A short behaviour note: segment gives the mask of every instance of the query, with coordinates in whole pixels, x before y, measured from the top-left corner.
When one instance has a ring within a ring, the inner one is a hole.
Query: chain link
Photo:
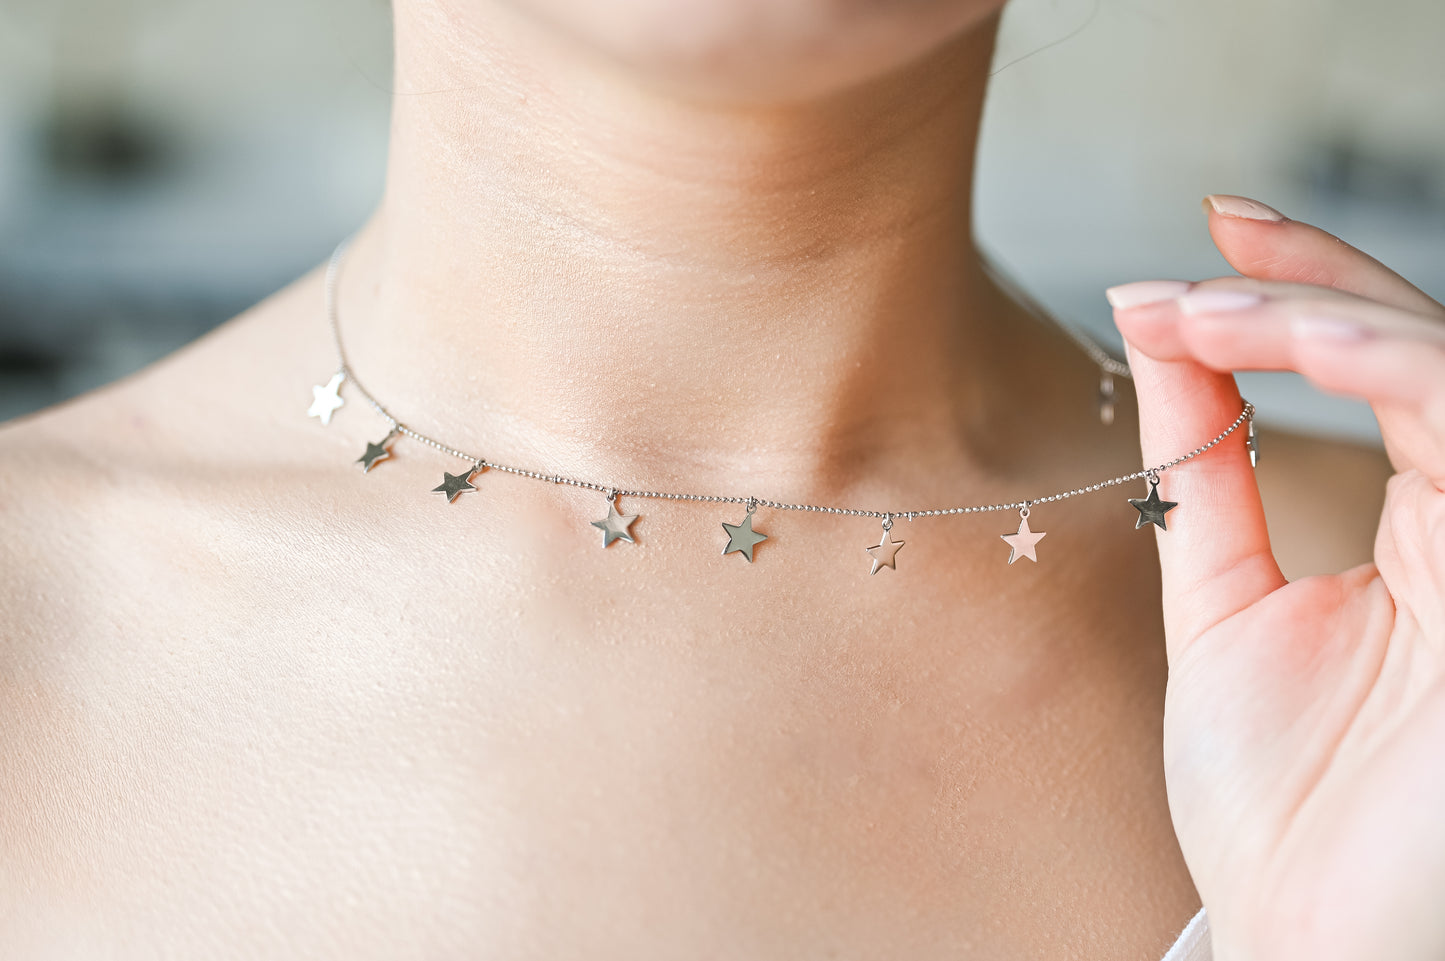
[[[338,357],[340,373],[391,426],[390,437],[400,434],[445,453],[488,469],[603,492],[611,502],[616,496],[747,505],[750,514],[757,505],[776,509],[883,518],[885,530],[892,528],[892,518],[901,517],[911,521],[917,517],[1027,510],[1034,505],[1053,502],[1119,485],[1140,478],[1157,480],[1157,475],[1213,448],[1255,415],[1255,406],[1245,399],[1241,412],[1230,425],[1205,444],[1156,467],[1147,468],[1087,486],[1013,502],[908,511],[889,511],[781,502],[753,496],[715,495],[630,489],[492,462],[447,445],[416,430],[400,421],[363,386],[347,362],[339,329],[336,289],[341,261],[350,241],[349,237],[337,246],[329,260],[325,279],[326,307]],[[1113,373],[1130,376],[1127,366],[1114,362],[1120,369],[1107,368]],[[1106,360],[1113,360],[1094,343],[1093,348]]]
[[[1025,308],[1026,312],[1045,325],[1060,329],[1103,370],[1113,375],[1132,380],[1132,373],[1127,363],[1116,358],[1090,337],[1079,327],[1047,311],[1037,299],[1030,294],[994,261],[986,249],[980,246],[977,251],[980,263],[987,274]]]

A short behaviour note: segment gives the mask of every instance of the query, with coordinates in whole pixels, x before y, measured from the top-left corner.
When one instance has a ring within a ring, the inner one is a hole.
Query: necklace
[[[339,392],[346,381],[390,425],[387,434],[378,441],[370,442],[356,462],[365,473],[393,457],[392,446],[399,437],[409,438],[464,462],[457,474],[445,470],[442,482],[432,490],[453,504],[461,494],[478,490],[471,480],[484,470],[495,470],[559,484],[566,484],[604,493],[608,514],[590,525],[601,530],[604,549],[616,541],[637,542],[630,529],[640,514],[622,514],[617,508],[618,497],[643,498],[744,505],[745,514],[737,524],[721,523],[728,540],[721,554],[737,553],[753,563],[756,546],[769,538],[752,526],[757,507],[881,518],[882,531],[877,543],[863,548],[871,559],[870,575],[886,567],[896,570],[896,556],[907,541],[893,539],[894,519],[1010,511],[1019,512],[1017,531],[997,535],[1009,545],[1008,565],[1024,557],[1037,563],[1036,546],[1047,532],[1030,529],[1031,508],[1143,478],[1149,484],[1146,497],[1127,499],[1137,513],[1135,530],[1149,524],[1167,532],[1166,514],[1180,505],[1159,497],[1160,474],[1209,450],[1247,423],[1246,445],[1252,466],[1257,464],[1258,449],[1254,426],[1255,407],[1246,400],[1236,419],[1206,443],[1165,463],[1078,488],[1014,502],[922,510],[892,511],[787,503],[758,497],[636,490],[488,461],[432,438],[401,421],[364,388],[349,365],[342,344],[336,306],[336,283],[348,240],[343,240],[333,251],[325,274],[325,308],[338,358],[338,369],[326,384],[313,386],[313,401],[307,413],[328,426],[333,413],[346,403]],[[1099,414],[1105,426],[1114,422],[1114,376],[1130,376],[1129,368],[1076,328],[1051,317],[1026,293],[1013,284],[984,257],[983,262],[996,281],[1005,286],[1037,318],[1062,328],[1100,367]]]
[[[996,265],[984,249],[980,248],[979,259],[985,271],[997,285],[1006,290],[1035,319],[1046,326],[1053,326],[1064,332],[1100,369],[1100,379],[1097,396],[1098,412],[1102,423],[1107,427],[1113,424],[1116,398],[1114,376],[1131,379],[1131,372],[1127,364],[1115,358],[1079,328],[1050,313],[1031,295]],[[1251,417],[1249,436],[1254,437]]]

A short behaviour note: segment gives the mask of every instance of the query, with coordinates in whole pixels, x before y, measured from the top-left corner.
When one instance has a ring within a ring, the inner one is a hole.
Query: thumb
[[[1160,558],[1168,663],[1174,664],[1193,639],[1287,583],[1272,554],[1260,495],[1244,440],[1249,425],[1243,422],[1225,440],[1160,474],[1159,498],[1178,503],[1178,509],[1170,512],[1164,530],[1154,526]],[[1243,405],[1233,374],[1210,369],[1191,359],[1161,359],[1145,353],[1131,338],[1135,311],[1115,309],[1116,323],[1123,335],[1138,402],[1144,467],[1156,467],[1203,446],[1240,418]]]

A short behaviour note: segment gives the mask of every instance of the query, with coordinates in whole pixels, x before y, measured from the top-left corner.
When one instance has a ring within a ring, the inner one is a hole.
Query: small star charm
[[[904,541],[892,541],[891,536],[891,522],[884,526],[883,534],[879,544],[865,549],[874,560],[869,574],[875,574],[884,566],[897,570],[895,557],[898,550],[904,545]]]
[[[1155,523],[1159,528],[1167,531],[1165,520],[1165,514],[1177,506],[1178,502],[1165,501],[1159,498],[1157,491],[1158,483],[1157,478],[1150,478],[1150,490],[1148,496],[1142,499],[1134,498],[1129,499],[1130,504],[1139,511],[1140,515],[1136,522],[1136,530],[1148,523]]]
[[[339,388],[344,379],[344,373],[337,372],[326,385],[313,386],[313,401],[307,412],[308,416],[318,417],[324,425],[328,425],[334,411],[344,405],[344,399],[339,396]]]
[[[1035,548],[1039,540],[1046,536],[1046,532],[1032,532],[1028,523],[1028,508],[1023,508],[1020,512],[1020,522],[1016,533],[999,536],[1010,545],[1011,551],[1007,562],[1011,564],[1021,557],[1025,557],[1037,563]]]
[[[723,522],[722,525],[729,537],[729,542],[722,552],[724,556],[731,552],[739,552],[751,563],[754,559],[754,549],[757,544],[766,539],[767,535],[755,531],[752,526],[753,518],[753,511],[750,507],[741,523],[734,525]]]
[[[373,443],[369,442],[365,452],[356,462],[361,465],[363,472],[368,472],[378,463],[392,457],[391,453],[386,445],[392,439],[389,435],[380,442]]]
[[[592,526],[599,528],[604,532],[603,548],[609,546],[614,540],[621,539],[635,543],[634,539],[628,530],[629,525],[634,522],[639,515],[622,515],[616,510],[614,500],[609,497],[608,504],[608,516],[603,519],[591,522]]]
[[[459,474],[444,473],[444,481],[438,486],[432,489],[432,492],[443,493],[450,504],[463,492],[477,490],[475,486],[470,483],[470,479],[479,468],[474,465],[467,470]]]

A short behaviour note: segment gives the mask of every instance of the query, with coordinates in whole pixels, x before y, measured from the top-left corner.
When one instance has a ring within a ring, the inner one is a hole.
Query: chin
[[[816,98],[860,84],[905,66],[1000,13],[1006,0],[450,0],[460,12],[495,2],[502,4],[642,79],[682,94],[723,101],[779,102]]]

